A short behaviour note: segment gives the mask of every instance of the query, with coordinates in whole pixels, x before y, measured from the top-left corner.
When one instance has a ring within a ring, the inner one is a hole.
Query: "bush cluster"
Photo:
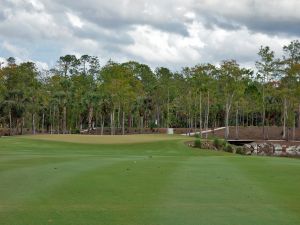
[[[243,148],[241,146],[237,146],[239,147],[236,147],[236,154],[241,154],[241,155],[245,154]]]
[[[202,146],[201,139],[200,138],[196,138],[194,142],[194,147],[199,148],[203,147]]]
[[[213,140],[213,144],[216,149],[220,150],[224,150],[225,147],[227,142],[225,140],[221,140],[221,139],[216,138]]]
[[[227,142],[227,141],[221,139],[215,138],[213,142],[214,147],[219,150],[222,150],[226,152],[234,153],[235,151],[235,147]]]
[[[234,151],[234,147],[231,145],[227,143],[224,148],[223,150],[227,152],[233,153]]]

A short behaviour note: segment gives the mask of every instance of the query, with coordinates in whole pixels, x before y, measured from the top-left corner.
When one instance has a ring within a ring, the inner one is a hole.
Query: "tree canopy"
[[[109,61],[101,67],[98,57],[85,55],[78,58],[74,55],[61,56],[57,61],[57,65],[48,71],[39,71],[34,63],[28,62],[17,64],[15,58],[9,57],[5,62],[1,62],[0,73],[0,127],[9,129],[10,134],[22,134],[25,130],[34,133],[38,132],[59,133],[76,133],[84,130],[91,131],[97,128],[109,128],[111,134],[121,133],[125,134],[129,128],[135,128],[143,132],[144,128],[167,127],[178,127],[201,130],[210,127],[226,126],[225,138],[228,138],[229,126],[250,125],[263,126],[263,137],[268,138],[264,129],[265,125],[275,125],[283,127],[283,137],[287,136],[288,128],[300,127],[299,113],[300,109],[300,42],[296,40],[283,47],[283,54],[281,58],[276,58],[275,53],[267,46],[262,46],[258,52],[259,60],[255,63],[256,68],[251,69],[242,67],[234,60],[224,60],[217,66],[207,63],[203,63],[174,72],[162,66],[152,70],[148,65],[133,61],[122,63]]]

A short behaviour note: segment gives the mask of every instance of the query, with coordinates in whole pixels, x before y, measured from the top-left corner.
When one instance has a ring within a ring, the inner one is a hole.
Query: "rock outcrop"
[[[272,156],[300,156],[300,145],[298,146],[293,145],[291,146],[282,145],[277,143],[266,143],[268,142],[262,143],[258,143],[254,142],[249,144],[244,144],[242,153],[245,155],[249,155]]]

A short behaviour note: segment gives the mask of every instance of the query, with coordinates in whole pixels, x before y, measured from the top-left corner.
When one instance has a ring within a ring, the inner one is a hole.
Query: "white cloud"
[[[75,27],[82,28],[82,27],[84,24],[79,17],[69,12],[66,12],[66,14],[70,23],[71,23],[73,27]]]
[[[5,40],[1,47],[7,51],[12,55],[16,57],[26,57],[28,55],[28,51],[26,49],[19,47],[16,46],[6,41]]]
[[[7,65],[6,59],[2,57],[0,57],[0,68],[2,68],[2,67]]]
[[[39,11],[43,11],[45,8],[44,4],[40,1],[38,0],[28,0],[28,2],[30,2],[32,4],[33,8]]]
[[[136,26],[133,30],[128,32],[134,40],[134,43],[128,46],[125,46],[124,49],[131,54],[144,59],[146,61],[154,62],[159,63],[181,63],[189,60],[194,61],[200,56],[198,50],[204,46],[203,42],[198,38],[197,31],[194,30],[193,27],[188,28],[190,36],[185,37],[177,34],[160,31],[150,26],[145,25],[143,26]]]
[[[255,61],[260,45],[268,45],[280,55],[282,46],[294,39],[299,39],[300,35],[299,27],[300,15],[297,10],[300,6],[300,1],[294,0],[239,0],[228,0],[225,5],[223,0],[163,0],[128,0],[124,1],[114,0],[107,1],[91,0],[80,1],[66,0],[1,0],[0,15],[0,47],[10,54],[19,57],[23,60],[41,57],[39,61],[43,61],[47,64],[53,64],[61,54],[85,54],[96,55],[104,61],[109,59],[118,60],[135,60],[151,64],[151,66],[167,66],[178,69],[183,66],[192,65],[203,62],[217,63],[224,59],[235,59],[243,65],[249,65]]]
[[[46,70],[50,69],[48,64],[45,62],[37,61],[33,61],[31,62],[35,63],[36,67],[40,70]]]

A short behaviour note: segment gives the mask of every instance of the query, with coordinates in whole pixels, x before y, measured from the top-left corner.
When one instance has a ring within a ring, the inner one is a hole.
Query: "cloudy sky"
[[[82,1],[68,0],[0,0],[0,59],[14,56],[21,60],[31,60],[35,62],[41,67],[52,67],[56,62],[59,56],[67,54],[79,55],[84,54],[99,56],[102,65],[109,59],[121,62],[128,60],[134,60],[148,64],[152,67],[161,66],[167,66],[174,70],[204,62],[217,63],[225,59],[235,59],[244,66],[252,66],[257,57],[257,51],[261,45],[268,45],[280,55],[282,46],[287,44],[292,40],[299,39],[300,33],[300,0],[153,0],[86,0]]]

